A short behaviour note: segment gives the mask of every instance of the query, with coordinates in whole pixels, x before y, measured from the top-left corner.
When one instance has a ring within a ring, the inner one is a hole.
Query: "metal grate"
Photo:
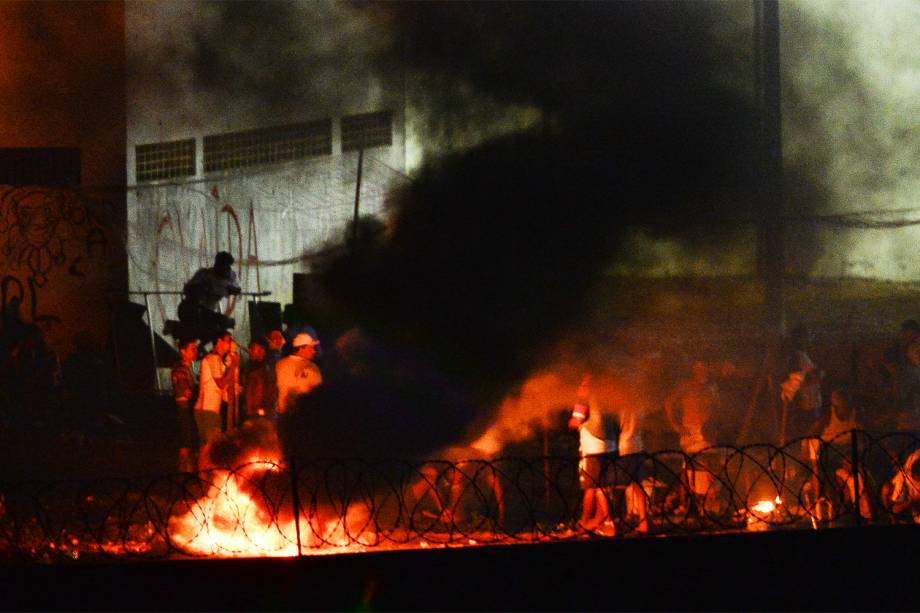
[[[204,137],[204,171],[209,172],[262,165],[332,154],[331,118],[312,122],[256,129],[232,133],[208,136]]]
[[[374,147],[392,145],[392,111],[381,111],[377,112],[346,116],[341,119],[342,152],[352,151]]]
[[[195,139],[140,145],[136,145],[136,175],[137,181],[149,181],[194,176],[196,171]]]

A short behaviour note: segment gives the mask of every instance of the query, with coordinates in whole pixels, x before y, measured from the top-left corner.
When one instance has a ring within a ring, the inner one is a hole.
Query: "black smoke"
[[[464,427],[484,420],[500,399],[535,369],[555,361],[552,349],[567,332],[578,327],[589,310],[588,292],[609,267],[629,227],[640,225],[655,233],[679,236],[689,224],[751,218],[756,115],[741,95],[720,86],[708,35],[710,4],[634,3],[436,3],[388,5],[369,9],[383,12],[404,49],[406,63],[418,74],[477,90],[508,103],[538,106],[546,120],[532,129],[502,136],[427,163],[412,183],[391,196],[395,216],[385,235],[361,236],[358,258],[350,255],[322,263],[329,290],[365,333],[382,347],[416,357],[376,363],[372,384],[334,375],[323,391],[305,398],[295,420],[301,432],[320,446],[322,440],[341,441],[345,454],[429,450],[471,434]],[[385,437],[354,436],[369,421]],[[425,367],[387,374],[389,367],[415,361]],[[436,116],[443,92],[429,101]],[[713,231],[711,241],[726,240],[727,232]],[[442,119],[449,122],[454,110],[449,104]],[[429,384],[442,392],[421,392]],[[459,401],[438,402],[439,394]]]

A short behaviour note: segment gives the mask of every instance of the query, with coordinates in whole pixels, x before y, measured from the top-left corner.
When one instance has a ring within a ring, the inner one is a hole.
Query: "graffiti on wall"
[[[163,292],[151,297],[151,306],[159,323],[175,318],[179,297],[168,292],[178,292],[199,267],[210,267],[217,251],[228,251],[235,257],[237,277],[244,292],[268,292],[272,302],[287,303],[293,302],[293,273],[310,272],[314,261],[344,248],[345,231],[354,218],[356,193],[356,158],[346,155],[299,164],[255,170],[202,181],[139,186],[128,193],[128,262],[131,291]],[[408,179],[402,174],[369,157],[364,160],[360,197],[360,215],[385,216],[385,196],[394,185],[404,185]],[[248,314],[245,302],[234,305],[229,300],[221,309],[236,319],[236,330],[242,339],[248,338]]]
[[[258,266],[257,247],[252,247],[259,242],[255,232],[254,209],[250,203],[249,213],[250,224],[247,242],[251,248],[244,255],[243,248],[243,232],[239,217],[233,206],[220,203],[216,186],[211,193],[211,200],[216,206],[200,209],[201,219],[200,224],[196,226],[194,218],[183,221],[184,215],[178,206],[167,207],[162,213],[156,226],[153,261],[153,289],[157,292],[177,290],[185,280],[189,279],[198,267],[210,266],[209,256],[220,249],[232,254],[236,261],[236,272],[239,279],[247,279],[251,269]],[[178,298],[166,299],[159,293],[155,299],[162,322],[175,317],[174,311]],[[219,229],[224,218],[227,222],[223,242],[219,230],[212,236],[204,229],[213,226]],[[187,243],[188,236],[199,236],[198,249],[191,249]],[[225,311],[228,316],[232,315],[236,302],[236,297],[231,297]],[[208,222],[208,210],[213,210],[215,217],[213,225]],[[209,237],[215,244],[215,248],[209,248]]]
[[[4,310],[17,309],[24,320],[36,323],[65,323],[67,311],[80,312],[83,319],[86,315],[87,294],[99,294],[110,281],[106,276],[109,265],[111,231],[102,212],[108,204],[72,190],[37,186],[31,187],[0,186],[0,305]]]

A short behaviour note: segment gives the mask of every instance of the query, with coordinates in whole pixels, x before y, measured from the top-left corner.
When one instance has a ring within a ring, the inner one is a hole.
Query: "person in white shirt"
[[[298,397],[308,393],[323,382],[320,370],[312,360],[316,355],[319,340],[307,333],[303,332],[296,335],[292,341],[293,353],[277,362],[275,370],[278,396],[277,397],[276,413],[280,415],[289,409]]]
[[[226,428],[227,410],[230,393],[236,393],[239,356],[233,350],[233,336],[228,332],[223,332],[214,341],[212,350],[201,361],[199,380],[199,396],[195,406],[195,419],[201,440],[206,443],[212,436]]]
[[[596,401],[591,393],[591,375],[585,375],[578,389],[576,403],[573,408],[568,427],[579,432],[579,483],[583,492],[582,513],[578,523],[582,529],[612,537],[617,530],[609,514],[609,502],[603,488],[607,483],[605,472],[610,463],[609,455],[616,451],[618,435],[610,415]]]

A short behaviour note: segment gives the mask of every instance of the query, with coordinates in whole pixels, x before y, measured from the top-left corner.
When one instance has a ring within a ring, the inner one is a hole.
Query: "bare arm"
[[[681,432],[681,426],[677,421],[675,415],[676,409],[682,395],[682,385],[680,383],[664,402],[665,414],[673,430],[679,433]]]
[[[227,365],[223,375],[219,379],[215,377],[215,382],[222,391],[224,389],[229,385],[236,380],[239,361],[239,355],[231,352],[229,355],[229,362]]]
[[[239,360],[238,356],[230,358],[230,363],[226,368],[220,377],[215,376],[213,369],[215,361],[219,361],[223,359],[215,354],[210,354],[202,361],[201,370],[201,386],[202,390],[206,386],[208,379],[212,380],[217,387],[222,390],[226,388],[235,378],[237,365]]]

